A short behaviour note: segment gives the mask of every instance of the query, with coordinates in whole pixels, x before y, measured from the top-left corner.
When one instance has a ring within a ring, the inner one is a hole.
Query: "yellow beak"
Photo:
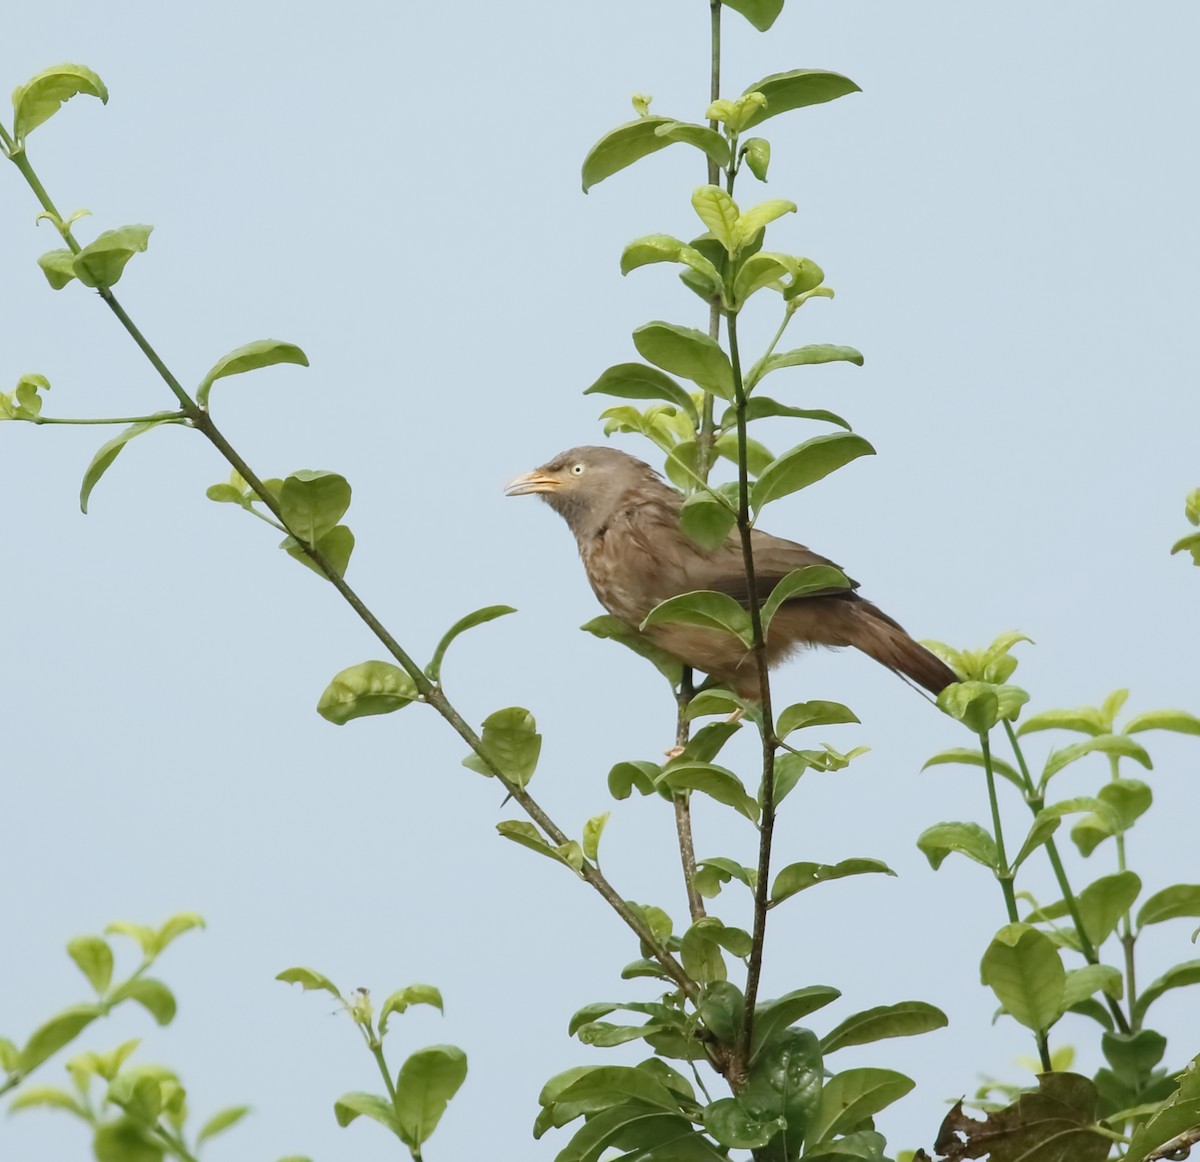
[[[556,477],[546,474],[542,469],[535,469],[511,481],[504,490],[505,496],[514,496],[528,494],[549,492],[561,487],[562,481]]]

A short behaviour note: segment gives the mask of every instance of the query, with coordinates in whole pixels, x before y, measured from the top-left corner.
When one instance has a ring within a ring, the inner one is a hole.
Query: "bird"
[[[719,591],[748,606],[749,596],[741,539],[736,525],[722,544],[707,550],[690,539],[679,524],[684,497],[647,463],[617,448],[583,445],[568,450],[507,484],[505,496],[536,494],[564,519],[575,537],[588,580],[601,605],[615,618],[635,630],[659,603],[681,594],[700,590]],[[768,666],[773,667],[807,646],[853,647],[935,695],[959,678],[943,661],[912,638],[898,623],[856,592],[857,581],[846,587],[793,598],[781,606],[769,625],[766,648]],[[653,623],[641,632],[681,662],[705,673],[745,700],[760,702],[763,696],[755,653],[731,632],[681,623]],[[803,545],[755,529],[750,532],[758,599],[764,601],[775,585],[794,569],[834,563]]]

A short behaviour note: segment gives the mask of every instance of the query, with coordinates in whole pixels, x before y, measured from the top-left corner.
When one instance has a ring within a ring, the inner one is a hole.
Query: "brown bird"
[[[736,528],[718,548],[705,551],[681,530],[679,516],[684,497],[643,461],[611,447],[584,446],[567,451],[508,484],[506,495],[538,494],[564,518],[576,538],[589,581],[600,602],[611,615],[636,629],[655,606],[671,597],[698,590],[715,590],[746,604],[748,595],[741,542]],[[773,667],[799,649],[812,646],[853,647],[935,694],[959,679],[939,658],[913,640],[898,623],[849,588],[790,599],[778,610],[768,630],[768,661]],[[642,632],[673,656],[719,680],[745,699],[761,697],[755,657],[735,635],[718,630],[677,623],[652,625]],[[760,601],[793,569],[833,563],[802,545],[755,530],[751,534],[757,589]]]

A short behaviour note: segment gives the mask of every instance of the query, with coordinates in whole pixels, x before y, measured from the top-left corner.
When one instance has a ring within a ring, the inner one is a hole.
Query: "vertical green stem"
[[[1019,921],[1013,884],[1013,873],[1008,864],[1005,848],[988,733],[982,730],[979,735],[983,757],[994,834],[999,862],[997,876],[1001,885],[1010,922],[1015,923]]]
[[[1119,938],[1122,946],[1125,971],[1126,991],[1132,1015],[1137,996],[1135,954],[1136,934],[1134,930],[1131,911],[1127,908],[1120,922]],[[1118,831],[1115,837],[1118,867],[1118,872],[1125,872],[1127,868],[1125,835],[1123,831]],[[1120,779],[1119,756],[1109,754],[1111,781]]]
[[[699,475],[706,480],[715,459],[713,448],[715,437],[714,398],[710,393],[705,393],[702,406],[701,424],[697,440],[697,463]],[[721,63],[721,0],[710,0],[710,102],[716,101],[720,95]],[[710,303],[708,333],[715,340],[719,337],[720,315],[720,305],[715,301]],[[707,160],[707,184],[717,185],[720,178],[720,170],[717,162],[709,156]],[[710,120],[709,126],[714,132],[718,131],[718,123]]]
[[[775,817],[775,789],[774,784],[776,748],[768,673],[766,641],[762,620],[753,553],[747,458],[746,394],[741,368],[736,315],[731,313],[726,320],[733,380],[738,449],[738,509],[737,526],[741,541],[762,711],[761,737],[763,762],[762,777],[762,807],[752,940],[746,981],[744,1015],[735,1050],[735,1068],[743,1071],[748,1063],[752,1041],[754,1014],[761,973],[769,899],[771,855]]]
[[[1055,841],[1052,835],[1045,843],[1047,856],[1064,899],[1080,945],[1080,952],[1089,964],[1100,964],[1100,958],[1085,929],[1076,897],[1072,890],[1065,868]],[[1044,795],[1038,791],[1034,783],[1011,721],[1005,720],[1005,729],[1023,780],[1026,800],[1034,817],[1044,808]],[[1123,1033],[1130,1032],[1130,1023],[1117,1000],[1106,993],[1105,1000],[1119,1030]],[[1131,1007],[1135,996],[1131,988],[1127,990]]]

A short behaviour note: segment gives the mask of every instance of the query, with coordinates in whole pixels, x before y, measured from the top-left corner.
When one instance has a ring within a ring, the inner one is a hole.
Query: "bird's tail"
[[[917,642],[897,623],[868,601],[860,599],[853,602],[849,630],[850,644],[890,669],[910,679],[936,696],[949,684],[959,681],[957,675],[939,658]]]

